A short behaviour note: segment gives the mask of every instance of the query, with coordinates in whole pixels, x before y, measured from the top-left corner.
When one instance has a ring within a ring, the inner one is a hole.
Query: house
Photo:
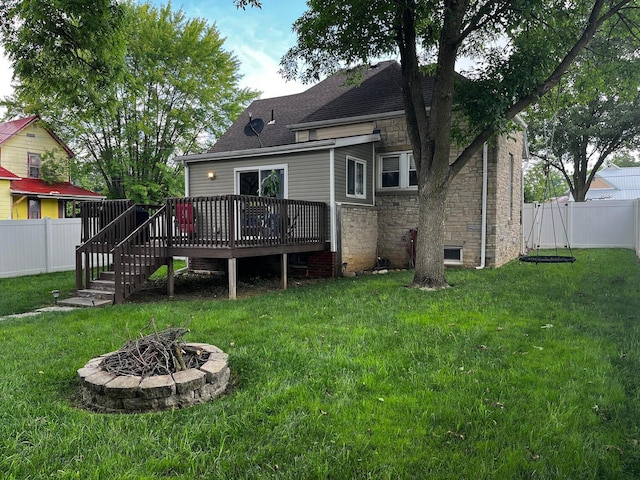
[[[640,167],[620,167],[614,164],[610,164],[598,171],[595,176],[586,195],[586,200],[630,200],[640,198]]]
[[[64,218],[75,210],[70,204],[79,201],[101,199],[105,196],[76,186],[67,181],[58,182],[51,184],[45,182],[41,177],[41,168],[48,155],[67,162],[73,157],[73,153],[65,143],[50,130],[42,125],[38,116],[31,116],[0,124],[0,219],[11,219],[18,220],[44,218]]]
[[[335,74],[299,94],[254,101],[207,153],[180,157],[185,166],[186,196],[193,197],[233,194],[260,195],[262,181],[275,171],[281,187],[278,197],[323,202],[327,205],[326,227],[328,244],[326,251],[301,254],[289,260],[309,273],[315,268],[333,275],[370,269],[381,266],[405,267],[413,261],[413,241],[418,215],[417,180],[412,152],[406,129],[401,92],[401,66],[393,60],[368,67],[358,85],[347,83],[344,73]],[[453,182],[446,207],[445,263],[465,267],[501,265],[517,257],[521,250],[522,159],[527,146],[523,131],[496,138],[471,160]],[[199,269],[216,268],[210,260],[193,258],[190,266]],[[432,77],[422,78],[426,105],[431,101]]]

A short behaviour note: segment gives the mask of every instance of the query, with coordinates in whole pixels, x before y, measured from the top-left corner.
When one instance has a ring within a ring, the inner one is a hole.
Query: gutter
[[[298,153],[317,150],[324,150],[328,148],[337,148],[348,146],[380,141],[380,133],[374,133],[372,134],[341,138],[289,144],[270,147],[256,148],[251,149],[189,155],[179,156],[175,157],[175,161],[186,163],[201,162],[216,160],[237,160],[242,158],[266,156],[277,154],[281,154]]]
[[[487,207],[488,185],[488,146],[486,142],[483,145],[482,155],[483,163],[482,194],[482,209],[481,232],[481,260],[480,265],[475,268],[479,270],[486,267],[486,254],[487,232]]]

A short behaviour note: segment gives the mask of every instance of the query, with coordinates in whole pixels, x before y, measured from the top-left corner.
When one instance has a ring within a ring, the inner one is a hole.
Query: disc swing
[[[519,261],[527,263],[574,263],[576,260],[572,253],[571,247],[568,241],[568,237],[565,222],[560,210],[560,204],[557,200],[543,201],[540,207],[535,210],[532,226],[526,243],[530,245],[539,212],[540,214],[538,235],[534,253],[520,256]],[[540,240],[542,237],[542,230],[544,223],[544,213],[547,205],[551,213],[551,224],[553,231],[554,250],[556,254],[550,255],[540,255]],[[564,236],[567,241],[568,255],[560,253],[557,242],[556,227],[556,217],[554,213],[554,205],[555,205]],[[547,163],[544,170],[545,174],[545,179],[543,200],[549,199],[551,191],[549,176],[550,165]]]
[[[556,199],[552,199],[552,191],[550,177],[551,162],[547,159],[544,169],[543,201],[539,208],[536,207],[531,229],[527,238],[527,244],[530,245],[539,212],[540,213],[539,226],[536,245],[533,253],[522,255],[518,258],[521,262],[538,264],[543,263],[573,263],[577,260],[573,255],[568,238],[566,225],[560,209],[560,204]],[[540,255],[540,240],[542,237],[542,232],[545,209],[548,206],[551,213],[551,226],[553,230],[553,238],[555,254],[549,255]],[[554,214],[554,205],[555,205],[560,224],[565,238],[567,242],[565,246],[568,250],[568,254],[561,254],[558,248],[556,230],[556,218]],[[558,87],[558,95],[556,98],[556,111],[553,118],[553,128],[548,140],[547,151],[552,152],[553,139],[557,120],[558,102],[560,91],[560,87]]]

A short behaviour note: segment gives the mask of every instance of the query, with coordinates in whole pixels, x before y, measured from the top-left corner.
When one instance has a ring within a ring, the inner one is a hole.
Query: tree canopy
[[[508,130],[517,114],[534,103],[556,85],[576,58],[603,27],[615,17],[622,18],[629,6],[637,6],[637,0],[478,0],[383,0],[376,2],[364,0],[308,0],[308,10],[292,26],[297,34],[297,43],[283,58],[282,65],[285,75],[309,80],[389,54],[399,54],[402,71],[404,110],[418,176],[419,211],[416,267],[413,284],[422,287],[446,287],[443,262],[444,248],[444,206],[451,181],[477,151],[497,133]],[[420,66],[430,65],[434,78],[433,99],[428,112],[425,106],[420,78]],[[465,82],[457,82],[456,61],[463,55],[475,59],[477,66]],[[468,131],[459,156],[450,162],[452,139],[463,121]]]
[[[124,27],[126,6],[119,0],[94,0],[90,2],[57,0],[4,0],[0,4],[0,30],[3,45],[13,65],[14,75],[18,80],[29,79],[31,85],[37,85],[38,89],[51,95],[61,92],[67,96],[79,88],[91,91],[100,88],[113,78],[120,74],[120,64],[118,60],[122,57],[125,47]]]
[[[630,30],[625,22],[618,22],[596,40],[583,53],[550,95],[529,111],[528,117],[532,151],[540,158],[561,173],[570,189],[574,200],[578,202],[584,201],[588,190],[599,168],[617,155],[636,149],[640,144],[640,43],[637,36],[638,31]]]
[[[215,27],[200,19],[187,19],[182,11],[172,11],[170,4],[159,9],[146,4],[122,3],[122,34],[127,46],[122,56],[112,58],[108,69],[121,72],[98,88],[86,90],[82,87],[91,80],[77,70],[73,85],[64,90],[54,90],[50,84],[18,72],[19,85],[16,91],[16,105],[29,113],[39,113],[91,167],[93,178],[100,178],[106,186],[106,192],[110,198],[130,198],[140,202],[157,202],[168,196],[183,195],[183,177],[180,166],[172,162],[173,156],[202,152],[224,131],[256,93],[238,87],[238,61],[223,49],[223,40]]]

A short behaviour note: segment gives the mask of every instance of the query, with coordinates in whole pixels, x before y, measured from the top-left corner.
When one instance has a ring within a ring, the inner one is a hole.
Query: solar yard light
[[[58,298],[60,294],[60,290],[52,290],[51,293],[53,296],[54,300],[54,304],[57,305]]]

